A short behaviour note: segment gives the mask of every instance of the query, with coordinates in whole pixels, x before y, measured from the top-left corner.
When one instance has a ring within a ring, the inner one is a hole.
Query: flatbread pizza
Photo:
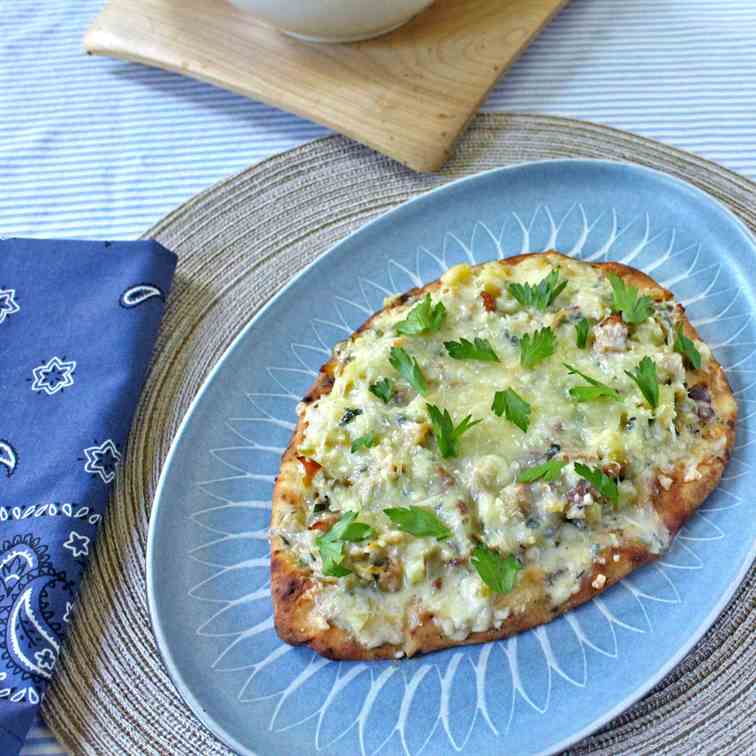
[[[670,293],[645,274],[618,263],[588,263],[550,252],[449,269],[440,280],[393,298],[347,340],[339,344],[298,408],[299,420],[283,459],[274,491],[271,530],[272,593],[277,631],[282,639],[336,659],[400,658],[457,645],[495,640],[544,623],[597,595],[638,567],[664,554],[676,532],[718,484],[734,443],[737,407],[725,374]]]

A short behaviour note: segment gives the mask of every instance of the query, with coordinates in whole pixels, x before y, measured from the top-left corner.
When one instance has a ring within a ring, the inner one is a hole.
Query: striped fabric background
[[[133,237],[196,191],[270,154],[328,132],[321,127],[207,85],[156,70],[82,55],[80,38],[102,0],[6,0],[0,15],[0,141],[0,235]],[[756,177],[756,1],[740,0],[573,0],[543,33],[488,99],[485,109],[542,112],[588,119],[636,132],[691,150],[751,177]]]
[[[87,57],[81,53],[81,37],[102,0],[5,0],[0,6],[0,235],[97,238],[134,238],[175,206],[210,184],[269,155],[329,132],[319,126],[223,91],[178,76],[118,62]],[[573,0],[493,91],[484,109],[547,113],[591,120],[638,133],[699,154],[756,180],[756,0]],[[59,747],[42,726],[34,727],[22,754],[61,754]]]

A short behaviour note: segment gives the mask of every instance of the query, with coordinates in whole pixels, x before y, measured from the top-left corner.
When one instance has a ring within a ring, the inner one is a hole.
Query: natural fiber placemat
[[[245,323],[292,275],[354,229],[407,199],[454,178],[489,168],[530,160],[571,157],[624,160],[655,168],[691,182],[730,207],[752,231],[756,230],[756,184],[694,156],[631,135],[590,124],[538,116],[481,115],[473,122],[454,158],[440,175],[420,175],[341,137],[328,137],[272,158],[208,190],[175,211],[148,233],[179,254],[179,266],[152,369],[134,424],[125,465],[120,474],[64,652],[43,708],[46,720],[58,738],[76,754],[228,754],[228,750],[197,721],[175,691],[159,657],[151,630],[146,598],[145,555],[149,513],[161,466],[181,419],[206,375]],[[739,754],[756,752],[756,720],[753,707],[756,654],[753,629],[756,576],[753,566],[738,593],[703,640],[649,695],[596,734],[577,745],[572,753],[631,754]]]

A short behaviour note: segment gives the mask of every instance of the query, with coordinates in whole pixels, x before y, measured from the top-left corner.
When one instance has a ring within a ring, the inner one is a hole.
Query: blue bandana
[[[155,242],[94,242],[11,239],[0,241],[0,755],[11,756],[18,752],[53,673],[75,605],[75,600],[125,447],[130,424],[144,380],[176,264],[176,256]]]

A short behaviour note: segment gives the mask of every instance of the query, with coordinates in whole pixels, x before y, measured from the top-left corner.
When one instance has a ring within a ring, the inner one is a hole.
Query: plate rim
[[[695,194],[725,215],[735,226],[756,257],[756,239],[747,226],[730,208],[696,185],[660,170],[629,161],[575,157],[522,161],[477,172],[449,181],[402,202],[394,208],[373,218],[345,236],[293,275],[276,293],[271,296],[237,333],[205,377],[182,417],[161,468],[150,511],[145,564],[148,614],[158,653],[178,694],[198,720],[226,745],[244,756],[258,756],[257,752],[240,743],[207,713],[191,690],[173,659],[157,608],[155,562],[155,541],[160,508],[169,471],[190,419],[227,359],[237,348],[246,335],[277,301],[285,296],[291,287],[321,261],[373,225],[408,206],[431,200],[438,193],[495,174],[541,165],[582,164],[631,170],[667,181]],[[638,701],[674,669],[708,631],[736,593],[756,556],[756,541],[752,541],[751,547],[730,585],[695,630],[670,659],[614,707],[582,728],[544,750],[537,752],[533,756],[553,756],[593,733]]]

